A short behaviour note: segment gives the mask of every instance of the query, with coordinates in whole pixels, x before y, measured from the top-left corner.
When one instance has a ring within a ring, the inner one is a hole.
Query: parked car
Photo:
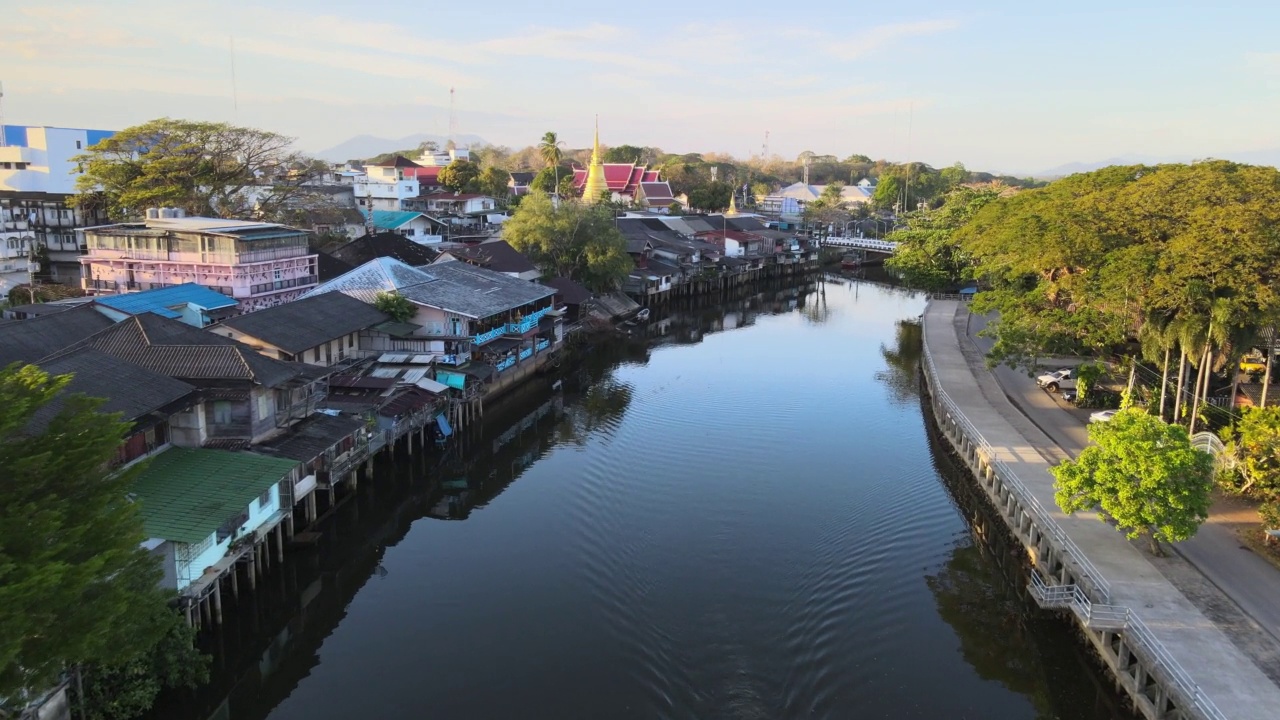
[[[1060,389],[1068,389],[1075,390],[1077,381],[1072,378],[1072,369],[1068,368],[1064,368],[1053,372],[1041,375],[1036,378],[1037,385],[1051,392],[1056,392]]]
[[[1245,358],[1240,362],[1239,367],[1241,371],[1248,373],[1260,373],[1265,372],[1266,368],[1265,360],[1259,358]]]
[[[1094,412],[1090,416],[1090,423],[1101,422],[1108,422],[1120,411],[1116,409],[1108,409]]]

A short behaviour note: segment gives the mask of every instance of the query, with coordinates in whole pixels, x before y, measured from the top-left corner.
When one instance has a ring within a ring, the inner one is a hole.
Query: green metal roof
[[[192,544],[200,542],[216,531],[224,522],[246,509],[249,504],[298,465],[296,461],[251,453],[208,449],[171,448],[153,458],[135,482],[132,492],[140,506],[145,531],[149,537]]]

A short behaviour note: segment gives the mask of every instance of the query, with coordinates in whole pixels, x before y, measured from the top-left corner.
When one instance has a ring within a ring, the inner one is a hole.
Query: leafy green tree
[[[543,136],[538,146],[539,153],[543,160],[546,167],[553,168],[561,162],[564,156],[563,150],[564,144],[559,138],[557,133],[548,131]]]
[[[726,182],[716,181],[695,187],[688,191],[688,198],[690,207],[705,211],[712,212],[728,209],[733,191],[733,187]]]
[[[568,277],[595,291],[608,291],[617,289],[635,264],[626,251],[626,240],[616,228],[613,212],[606,206],[588,204],[572,199],[562,199],[557,206],[545,192],[533,191],[524,198],[519,208],[504,225],[503,236],[517,250],[525,254],[548,276]]]
[[[1233,460],[1231,471],[1226,476],[1226,486],[1232,491],[1266,501],[1280,500],[1280,407],[1274,406],[1265,408],[1243,408],[1242,416],[1232,432],[1228,433],[1226,451]]]
[[[1168,424],[1136,407],[1119,411],[1110,421],[1089,425],[1089,437],[1093,443],[1073,461],[1068,460],[1050,469],[1055,478],[1055,501],[1068,514],[1100,507],[1100,519],[1112,518],[1130,539],[1147,536],[1153,555],[1161,555],[1160,541],[1175,542],[1191,538],[1208,515],[1213,474],[1213,460],[1209,455],[1191,447],[1186,429]]]
[[[629,145],[619,145],[621,146],[612,147],[605,151],[601,162],[610,163],[640,163],[645,154],[645,148]]]
[[[195,649],[196,631],[184,618],[167,608],[156,606],[153,623],[165,630],[158,643],[147,652],[132,656],[122,656],[107,663],[89,665],[83,669],[82,682],[84,692],[83,705],[90,720],[132,720],[143,715],[150,709],[163,688],[195,688],[208,680],[209,657]]]
[[[257,217],[273,220],[293,199],[307,191],[306,185],[326,170],[326,165],[292,150],[293,139],[275,133],[223,123],[189,121],[163,118],[128,128],[93,145],[73,159],[85,171],[77,180],[76,204],[103,207],[113,220],[139,219],[148,207],[176,207],[194,215],[221,217]]]
[[[490,166],[481,172],[476,182],[477,187],[479,192],[498,198],[504,198],[509,192],[510,173],[495,166]]]
[[[438,177],[440,184],[446,188],[455,192],[474,192],[478,190],[478,182],[480,175],[480,170],[478,166],[467,160],[458,159],[453,161],[441,170]]]
[[[896,176],[887,176],[879,178],[872,200],[873,204],[880,210],[894,210],[900,206],[903,185]]]
[[[894,255],[885,262],[887,266],[899,272],[908,285],[935,291],[954,287],[971,278],[972,260],[955,237],[955,231],[964,225],[979,209],[1000,196],[1003,191],[1000,187],[975,188],[959,187],[948,194],[942,206],[938,209],[908,214],[905,218],[905,226],[897,228],[885,238],[900,243]]]
[[[0,533],[0,698],[14,699],[49,688],[63,670],[80,665],[108,665],[120,658],[140,657],[152,651],[172,626],[158,620],[168,613],[169,594],[158,589],[161,572],[155,557],[139,546],[145,538],[136,506],[127,497],[140,466],[112,474],[107,467],[131,426],[115,416],[98,413],[103,401],[63,393],[71,376],[51,377],[36,367],[12,365],[0,371]],[[36,413],[57,400],[56,413],[42,428],[35,423]]]
[[[375,297],[374,306],[397,322],[406,322],[416,315],[416,308],[410,300],[398,292],[379,292]]]
[[[941,170],[939,174],[944,186],[949,190],[968,182],[970,174],[962,163],[958,162],[952,166]]]

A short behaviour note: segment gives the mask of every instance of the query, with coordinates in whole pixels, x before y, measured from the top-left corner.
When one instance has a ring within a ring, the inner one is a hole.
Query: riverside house
[[[459,261],[442,262],[419,269],[389,258],[379,258],[312,290],[312,296],[337,291],[373,305],[379,293],[397,292],[415,305],[415,315],[400,327],[397,335],[388,338],[386,348],[374,347],[378,350],[433,354],[439,381],[461,383],[461,379],[447,380],[449,368],[458,369],[471,363],[474,355],[501,338],[516,342],[496,360],[492,370],[499,373],[561,341],[563,329],[554,308],[555,289]]]
[[[186,382],[200,389],[201,401],[188,412],[173,416],[171,430],[184,446],[243,448],[276,435],[311,414],[324,391],[323,379],[330,371],[320,367],[271,359],[240,342],[146,312],[117,323],[69,348],[89,347],[150,371]]]
[[[373,353],[370,334],[375,332],[374,327],[389,320],[388,316],[372,306],[341,293],[322,293],[283,305],[229,318],[209,328],[210,332],[239,341],[274,359],[327,366],[342,365]]]

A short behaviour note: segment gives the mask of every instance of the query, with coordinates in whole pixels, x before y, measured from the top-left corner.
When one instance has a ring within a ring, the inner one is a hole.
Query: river
[[[328,520],[320,548],[294,553],[206,644],[216,653],[214,681],[200,692],[167,695],[153,715],[184,720],[323,720],[331,718],[1053,718],[1088,720],[1128,716],[1066,622],[1037,611],[1024,593],[1016,548],[976,542],[968,520],[984,513],[966,478],[942,450],[920,403],[918,376],[920,295],[876,284],[833,279],[770,288],[755,297],[655,313],[647,335],[599,348],[565,378],[560,394],[538,380],[486,412],[485,427],[451,458],[420,457],[386,465]]]

